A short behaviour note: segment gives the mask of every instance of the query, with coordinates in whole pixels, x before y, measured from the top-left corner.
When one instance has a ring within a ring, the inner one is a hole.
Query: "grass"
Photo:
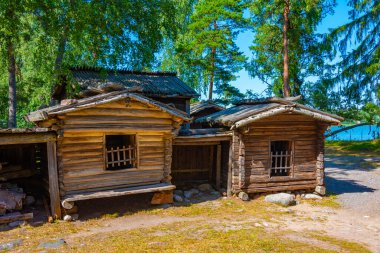
[[[179,216],[184,217],[205,216],[211,218],[222,218],[228,220],[239,218],[252,217],[268,220],[274,216],[283,215],[285,214],[278,209],[278,208],[269,203],[264,201],[264,197],[259,198],[248,202],[243,202],[238,199],[223,199],[218,201],[206,202],[184,206],[178,206],[166,209],[161,209],[145,210],[137,213],[139,213]]]
[[[360,244],[355,242],[343,240],[328,236],[319,234],[315,232],[309,232],[308,234],[314,238],[327,243],[340,247],[343,251],[347,252],[360,253],[370,253],[371,251],[367,249],[367,248]]]
[[[128,230],[126,225],[124,230],[106,230],[111,225],[110,220],[118,219],[117,223],[128,222],[118,213],[105,215],[100,218],[77,222],[58,222],[51,224],[47,223],[37,227],[26,226],[5,232],[1,232],[0,243],[7,242],[17,239],[23,239],[22,244],[14,250],[21,252],[40,252],[44,249],[38,247],[41,242],[49,242],[62,238],[68,240],[67,244],[56,249],[49,249],[48,252],[167,252],[300,252],[336,252],[332,246],[330,250],[306,241],[296,241],[285,236],[290,232],[283,229],[273,229],[275,225],[281,227],[282,220],[292,218],[295,214],[284,212],[282,207],[265,202],[262,197],[253,201],[245,202],[235,199],[224,199],[185,206],[172,207],[165,209],[158,209],[146,210],[131,214],[124,214],[124,216],[140,218],[152,215],[157,219],[161,217],[197,217],[193,221],[185,220],[178,222],[164,223],[151,227],[143,227],[138,229]],[[322,240],[331,245],[336,245],[348,252],[368,252],[365,247],[358,244],[329,237],[321,237],[317,240]],[[330,195],[322,200],[313,202],[307,201],[312,204],[332,207],[336,205],[336,196]],[[316,238],[316,235],[305,233],[302,237]],[[271,224],[268,229],[263,225],[266,221]],[[99,231],[94,234],[92,229]]]
[[[356,151],[363,152],[367,151],[372,152],[380,152],[380,139],[375,139],[377,140],[367,141],[326,141],[326,147],[330,147],[346,151]]]
[[[94,240],[92,239],[78,240],[71,249],[64,250],[68,252],[166,252],[170,253],[175,252],[312,252],[333,252],[305,243],[284,239],[278,233],[279,237],[275,232],[268,232],[261,228],[252,227],[227,229],[229,228],[222,225],[214,226],[209,224],[183,222],[173,224],[160,226],[144,229],[140,229],[127,232],[118,232],[100,236]]]
[[[305,202],[313,206],[327,207],[332,208],[340,208],[341,206],[339,202],[337,200],[337,196],[334,194],[328,193],[327,195],[322,198],[324,199],[316,200],[302,200]]]

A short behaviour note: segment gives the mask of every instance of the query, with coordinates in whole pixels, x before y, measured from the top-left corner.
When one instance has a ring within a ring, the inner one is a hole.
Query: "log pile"
[[[29,220],[33,218],[33,213],[27,213],[23,214],[19,212],[23,209],[23,205],[27,202],[26,195],[23,191],[23,189],[14,184],[6,183],[2,183],[4,184],[0,184],[0,224],[4,224],[11,223],[16,221],[20,221]]]
[[[27,168],[24,168],[20,165],[8,165],[8,164],[4,162],[0,162],[0,182],[2,182],[13,179],[20,178],[26,178],[31,176],[35,173],[33,171]]]

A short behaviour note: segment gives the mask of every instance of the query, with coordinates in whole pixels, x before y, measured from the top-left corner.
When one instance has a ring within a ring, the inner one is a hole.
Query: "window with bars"
[[[292,142],[290,141],[272,141],[271,144],[271,150],[270,154],[271,166],[270,176],[272,177],[279,176],[289,176],[290,174],[293,161],[292,155],[293,153],[292,146]]]
[[[106,135],[105,139],[106,143],[105,166],[107,170],[116,170],[132,168],[137,168],[137,158],[136,135]]]

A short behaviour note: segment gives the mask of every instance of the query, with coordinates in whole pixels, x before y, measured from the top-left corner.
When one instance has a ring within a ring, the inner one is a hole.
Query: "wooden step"
[[[69,202],[74,202],[76,201],[93,199],[102,198],[122,196],[129,195],[144,193],[155,192],[174,190],[177,186],[165,183],[158,183],[160,184],[155,184],[140,186],[124,188],[116,189],[112,190],[92,192],[86,193],[67,195],[62,201],[62,207],[70,206]]]

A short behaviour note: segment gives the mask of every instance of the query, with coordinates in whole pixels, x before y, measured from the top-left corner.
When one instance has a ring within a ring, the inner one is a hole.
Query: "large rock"
[[[22,226],[26,224],[26,222],[24,221],[18,220],[20,221],[15,221],[8,223],[8,226],[12,228]]]
[[[20,210],[22,209],[23,199],[24,199],[26,195],[24,193],[20,193],[12,191],[4,190],[0,190],[0,198],[1,202],[5,203],[5,206],[6,210]]]
[[[198,186],[198,190],[201,191],[212,191],[213,189],[211,185],[209,184],[202,184]]]
[[[316,186],[315,191],[316,193],[322,196],[326,195],[326,188],[323,186]]]
[[[265,201],[272,203],[278,204],[284,206],[296,205],[295,197],[294,195],[286,193],[277,193],[279,194],[274,194],[268,195],[265,197]]]
[[[58,239],[57,240],[50,242],[42,243],[37,247],[41,248],[48,249],[53,249],[58,248],[65,244],[66,243],[64,239]]]
[[[10,250],[16,247],[21,245],[23,241],[21,240],[23,239],[18,239],[5,243],[1,243],[0,246],[0,251],[6,250]]]
[[[172,192],[176,195],[183,196],[183,191],[178,189],[177,189]]]
[[[194,188],[187,191],[184,191],[184,197],[188,199],[191,198],[196,195],[199,194],[199,190]]]
[[[241,200],[246,201],[250,200],[249,199],[249,195],[247,193],[243,192],[239,192],[238,196]]]
[[[182,196],[176,194],[175,193],[173,197],[175,202],[183,202],[183,200]]]
[[[314,199],[314,200],[318,199],[322,199],[322,197],[316,194],[312,194],[308,193],[310,194],[305,194],[301,197],[304,199]]]

